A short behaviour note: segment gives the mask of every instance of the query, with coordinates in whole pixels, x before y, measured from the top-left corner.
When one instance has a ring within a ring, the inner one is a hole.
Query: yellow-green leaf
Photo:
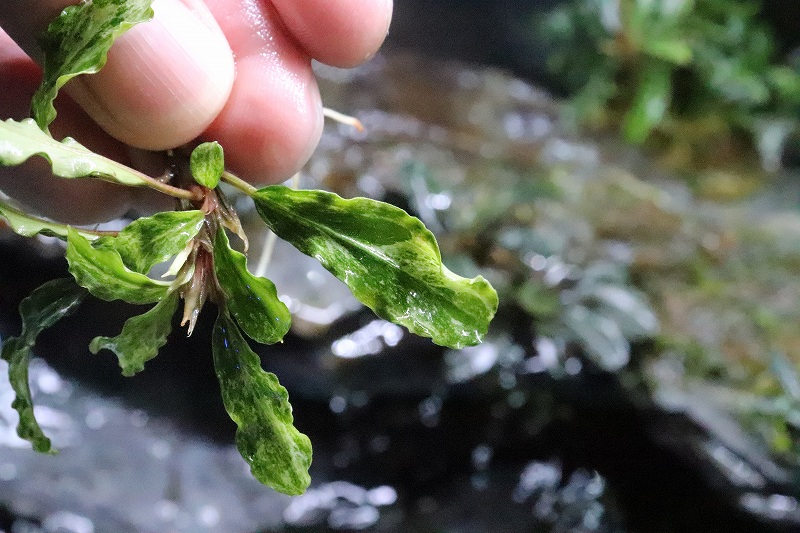
[[[220,286],[225,295],[227,308],[232,313],[241,329],[250,337],[260,343],[269,344],[280,342],[289,330],[291,322],[291,315],[285,304],[278,299],[276,288],[270,280],[250,274],[247,268],[245,256],[231,248],[225,230],[219,227],[214,243],[214,263],[215,273]]]
[[[53,174],[65,178],[73,178],[92,177],[131,186],[140,186],[146,183],[139,174],[121,164],[94,153],[69,137],[60,142],[40,130],[32,119],[17,121],[10,119],[0,122],[0,163],[4,166],[16,166],[33,156],[39,156],[47,160],[51,165]]]
[[[160,348],[166,344],[168,336],[172,329],[172,318],[178,306],[179,300],[179,293],[175,291],[164,298],[150,310],[140,315],[130,318],[126,321],[120,334],[115,337],[97,337],[92,340],[89,347],[90,351],[95,354],[102,349],[108,349],[117,355],[123,376],[131,376],[144,369],[144,364],[156,356]]]
[[[442,263],[439,249],[434,237],[418,219],[391,205],[364,198],[346,200],[332,193],[311,190],[297,191],[281,186],[271,186],[259,190],[252,195],[260,215],[274,232],[306,254],[316,258],[330,271],[348,285],[358,299],[383,318],[407,327],[411,332],[431,338],[437,344],[457,348],[478,344],[482,340],[497,309],[498,301],[496,292],[484,278],[465,279],[451,272]]]
[[[193,177],[197,183],[213,190],[218,184],[225,168],[224,163],[224,155],[222,147],[217,141],[202,143],[193,150],[190,157],[190,170]]]
[[[94,246],[99,249],[109,249],[118,252],[125,266],[138,273],[145,274],[156,264],[165,261],[181,252],[202,227],[204,220],[204,214],[198,210],[176,211],[162,212],[148,217],[139,218],[127,226],[115,237],[103,237]]]
[[[86,295],[86,291],[69,278],[54,280],[46,283],[35,290],[21,302],[19,309],[22,320],[22,331],[20,336],[6,339],[2,347],[2,359],[8,362],[9,379],[16,396],[11,406],[20,414],[17,432],[20,437],[31,442],[36,451],[47,453],[52,451],[50,439],[45,436],[34,415],[32,400],[28,377],[28,366],[31,350],[38,336],[42,331],[75,311]]]
[[[66,225],[55,222],[28,214],[0,200],[0,216],[6,221],[13,231],[22,236],[29,237],[39,234],[66,239],[67,234],[70,227]],[[86,232],[77,229],[75,230],[89,240],[94,240],[98,238],[98,235]]]
[[[274,374],[265,372],[261,367],[259,358],[250,348],[226,310],[222,307],[213,332],[212,345],[215,368],[226,410],[237,425],[236,442],[242,457],[249,463],[253,476],[261,482],[283,493],[293,495],[302,494],[310,484],[309,468],[312,456],[311,444],[307,436],[301,433],[294,427],[291,407],[286,389],[281,385]]]
[[[69,266],[69,270],[79,285],[88,289],[91,294],[101,299],[109,301],[120,300],[136,304],[154,303],[160,301],[167,293],[169,283],[155,281],[142,274],[132,271],[125,266],[119,253],[110,249],[95,249],[90,242],[70,227],[68,234],[66,256]]]
[[[103,67],[107,59],[107,53],[116,39],[135,24],[148,21],[152,18],[151,0],[85,0],[81,3],[66,8],[50,25],[39,42],[44,53],[44,69],[43,80],[32,100],[32,115],[41,129],[45,131],[56,116],[53,102],[60,88],[68,81],[77,75],[95,73]]]

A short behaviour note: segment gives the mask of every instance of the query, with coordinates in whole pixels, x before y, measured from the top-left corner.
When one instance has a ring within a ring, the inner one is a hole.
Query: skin
[[[51,129],[55,138],[71,135],[90,148],[125,162],[147,160],[141,151],[131,154],[129,147],[146,150],[166,150],[199,140],[217,140],[224,146],[228,168],[254,184],[278,183],[288,178],[306,162],[319,141],[322,125],[322,103],[311,68],[311,59],[339,67],[353,67],[372,57],[384,40],[391,18],[393,0],[154,0],[155,19],[150,23],[137,25],[119,38],[110,52],[106,66],[98,74],[73,78],[56,104],[59,115]],[[77,0],[1,0],[0,11],[0,118],[27,118],[29,101],[40,80],[39,55],[35,39],[59,11]],[[141,192],[92,180],[65,180],[49,177],[45,163],[34,160],[19,169],[0,169],[0,189],[47,215],[75,223],[106,219],[124,212]]]

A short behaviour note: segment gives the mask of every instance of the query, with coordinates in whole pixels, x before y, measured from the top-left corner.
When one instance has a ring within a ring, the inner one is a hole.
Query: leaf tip
[[[88,348],[91,354],[97,355],[103,347],[101,344],[103,341],[103,337],[95,337],[89,344]]]

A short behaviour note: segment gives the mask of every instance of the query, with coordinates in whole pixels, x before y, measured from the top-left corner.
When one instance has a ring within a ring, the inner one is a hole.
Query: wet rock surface
[[[793,531],[800,523],[797,499],[797,339],[798,181],[776,180],[740,202],[709,202],[696,189],[658,169],[645,157],[605,140],[575,138],[559,128],[559,105],[542,91],[498,71],[384,55],[354,72],[319,68],[326,105],[361,118],[367,132],[330,124],[300,186],[328,188],[346,196],[367,195],[400,205],[419,217],[438,235],[447,266],[463,275],[484,274],[500,291],[502,307],[485,345],[461,351],[443,350],[361,310],[343,286],[313,261],[279,243],[268,271],[295,315],[295,329],[282,345],[258,348],[265,368],[277,374],[290,393],[297,427],[310,436],[315,448],[311,490],[299,498],[282,497],[252,480],[231,442],[235,431],[222,406],[210,358],[208,311],[189,340],[177,328],[168,346],[135,378],[123,378],[110,354],[89,355],[90,338],[115,332],[130,309],[96,301],[40,338],[32,379],[37,403],[61,454],[52,458],[33,454],[14,435],[8,385],[0,386],[0,502],[9,511],[1,526],[11,531],[351,531],[566,532]],[[0,245],[0,338],[17,332],[16,303],[41,282],[67,273],[50,240],[31,243],[3,234]],[[260,251],[256,217],[244,217],[256,257]]]

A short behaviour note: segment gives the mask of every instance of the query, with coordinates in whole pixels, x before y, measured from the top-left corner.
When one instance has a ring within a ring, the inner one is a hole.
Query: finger
[[[282,20],[294,37],[312,57],[324,63],[340,67],[352,67],[369,59],[378,49],[387,35],[391,19],[393,4],[392,0],[272,0]]]
[[[114,137],[132,146],[153,150],[172,148],[196,138],[215,118],[227,100],[234,78],[233,59],[226,40],[201,1],[156,0],[153,4],[155,16],[151,22],[135,26],[119,38],[109,53],[108,64],[96,75],[77,78],[68,85],[68,91],[96,122]]]
[[[121,187],[94,179],[84,179],[68,180],[55,177],[51,174],[49,164],[39,158],[34,158],[17,167],[0,167],[0,189],[29,211],[53,220],[76,225],[93,224],[118,218],[128,211],[130,206],[130,193]]]
[[[155,0],[152,7],[155,13],[153,21],[135,26],[118,38],[108,55],[108,61],[102,70],[95,75],[77,77],[67,84],[66,90],[100,126],[117,139],[136,147],[157,150],[176,147],[198,136],[211,122],[227,100],[234,76],[232,55],[224,36],[201,0]],[[47,16],[54,16],[54,10],[76,2],[68,0],[48,0],[41,2],[10,0],[23,13],[31,12],[30,17],[12,16],[8,7],[2,8],[9,30],[25,45],[32,46],[24,33],[38,35],[36,26]]]
[[[79,224],[108,220],[125,212],[129,205],[129,195],[127,189],[93,179],[68,180],[53,177],[48,164],[40,158],[35,157],[24,164],[16,167],[0,167],[0,190],[45,216],[65,222]],[[20,120],[29,116],[29,103],[41,77],[41,69],[0,29],[0,95],[0,117]],[[54,136],[59,139],[68,133],[90,148],[115,158],[125,158],[125,152],[122,146],[93,127],[86,127],[92,122],[74,103],[65,99],[58,104],[59,116],[52,128]]]
[[[249,181],[274,183],[286,179],[299,169],[308,159],[319,141],[322,127],[321,101],[308,56],[288,34],[271,5],[255,0],[207,0],[207,5],[218,21],[235,55],[237,76],[228,102],[203,136],[207,139],[220,141],[225,150],[226,163],[230,169]]]

